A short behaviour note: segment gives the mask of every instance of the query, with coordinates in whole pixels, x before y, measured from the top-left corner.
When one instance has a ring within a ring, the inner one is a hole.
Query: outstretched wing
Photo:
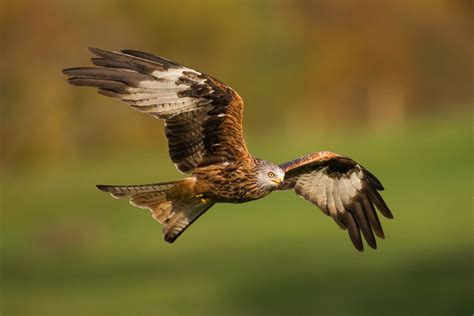
[[[165,121],[165,132],[168,139],[169,155],[180,172],[190,173],[197,167],[226,161],[251,160],[243,138],[242,127],[243,102],[240,96],[232,89],[216,79],[163,58],[146,53],[130,50],[115,52],[92,48],[89,49],[98,58],[92,58],[92,63],[99,67],[85,67],[65,69],[63,73],[69,76],[68,80],[72,85],[96,87],[100,93],[106,96],[118,98],[126,102],[134,109]]]
[[[383,186],[373,174],[351,159],[331,152],[324,151],[304,156],[279,166],[285,171],[285,178],[282,188],[283,190],[294,189],[296,193],[317,206],[327,215],[332,217],[342,229],[347,229],[351,240],[356,248],[362,252],[363,246],[361,236],[361,231],[370,247],[376,249],[376,244],[374,233],[381,238],[385,238],[374,204],[386,218],[394,218],[378,191],[383,190]]]

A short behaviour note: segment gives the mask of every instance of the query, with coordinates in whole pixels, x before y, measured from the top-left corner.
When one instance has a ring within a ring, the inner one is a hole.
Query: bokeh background
[[[471,0],[395,1],[356,0],[274,1],[39,1],[16,0],[0,2],[2,43],[0,67],[1,203],[1,293],[0,310],[2,315],[469,315],[473,313],[472,165],[473,9]],[[161,123],[91,90],[67,86],[61,68],[89,65],[87,46],[109,49],[131,48],[158,54],[213,75],[237,90],[246,102],[244,127],[248,146],[255,155],[280,163],[310,152],[324,149],[346,154],[371,169],[387,187],[383,195],[395,215],[395,220],[383,220],[387,239],[379,242],[379,250],[360,253],[354,249],[345,233],[313,206],[289,192],[274,193],[267,198],[243,205],[217,205],[172,245],[162,242],[161,227],[145,212],[94,190],[95,183],[142,184],[182,178],[169,161]]]

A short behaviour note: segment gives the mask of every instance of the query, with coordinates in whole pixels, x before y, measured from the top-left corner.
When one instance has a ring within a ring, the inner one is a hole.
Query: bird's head
[[[279,187],[283,182],[285,174],[283,170],[278,166],[271,163],[267,161],[258,159],[256,164],[257,178],[257,184],[262,187],[272,190]]]

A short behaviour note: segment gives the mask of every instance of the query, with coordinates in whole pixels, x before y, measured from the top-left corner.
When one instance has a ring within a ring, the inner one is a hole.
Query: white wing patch
[[[135,110],[166,121],[165,133],[168,139],[168,147],[171,160],[180,172],[191,173],[206,157],[210,157],[206,163],[212,163],[223,158],[228,159],[247,154],[241,131],[242,100],[231,88],[211,77],[164,58],[146,53],[126,49],[119,52],[90,48],[95,57],[91,60],[96,67],[86,67],[70,68],[62,71],[69,77],[68,82],[74,85],[98,88],[98,92],[103,95],[120,99],[127,103]],[[225,124],[227,114],[235,118],[235,125]],[[232,137],[238,140],[237,144],[220,141]],[[231,129],[232,133],[219,133],[220,129]],[[236,111],[227,112],[230,107]]]
[[[385,237],[374,207],[375,204],[383,215],[389,218],[393,217],[390,211],[383,200],[376,191],[383,188],[378,180],[366,170],[359,165],[353,162],[346,161],[346,166],[342,165],[332,167],[328,165],[303,172],[297,175],[289,175],[295,179],[293,188],[298,195],[318,206],[326,215],[331,216],[342,229],[347,229],[350,237],[357,249],[363,250],[363,246],[361,238],[361,232],[370,246],[375,249],[376,245],[374,233],[381,238]],[[348,163],[351,168],[346,168]]]
[[[336,216],[338,211],[343,212],[345,208],[350,206],[352,202],[360,190],[362,190],[363,171],[359,168],[353,171],[349,174],[343,175],[339,177],[329,176],[327,173],[327,168],[323,168],[301,176],[296,180],[295,189],[296,193],[320,207],[327,215]]]
[[[181,97],[179,94],[189,89],[191,82],[196,85],[205,84],[205,79],[198,77],[202,74],[185,67],[179,68],[171,68],[167,70],[156,70],[152,72],[152,76],[157,80],[145,80],[140,82],[138,87],[127,87],[126,93],[117,95],[122,100],[132,105],[134,110],[154,115],[159,117],[164,116],[172,116],[183,112],[192,110],[200,106],[206,105],[210,101],[203,98]],[[183,77],[188,78],[187,84],[178,80]]]

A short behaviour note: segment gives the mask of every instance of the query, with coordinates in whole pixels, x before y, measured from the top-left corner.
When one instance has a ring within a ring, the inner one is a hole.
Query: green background
[[[469,1],[65,1],[20,1],[0,3],[0,26],[4,35],[2,51],[0,109],[1,252],[0,315],[397,315],[469,315],[473,314],[472,173],[472,7]],[[382,194],[395,216],[394,220],[382,219],[386,240],[378,240],[378,249],[359,253],[335,223],[314,206],[290,192],[276,192],[263,199],[239,205],[215,205],[173,244],[164,243],[160,225],[146,212],[96,190],[95,184],[144,184],[183,178],[169,161],[161,123],[89,90],[68,86],[60,69],[88,65],[87,45],[109,49],[132,48],[159,54],[215,76],[235,88],[246,101],[244,128],[248,147],[255,156],[279,163],[319,150],[329,150],[350,156],[373,172],[387,188]]]
[[[252,144],[262,156],[281,161],[294,157],[319,144],[327,143],[326,148],[348,152],[378,175],[387,188],[383,195],[395,215],[393,220],[383,219],[387,239],[379,242],[379,249],[359,253],[352,246],[346,234],[318,209],[290,192],[277,192],[264,199],[241,205],[216,205],[173,244],[162,241],[161,228],[146,211],[134,208],[124,201],[117,201],[94,189],[96,182],[125,183],[144,183],[180,177],[163,155],[157,155],[155,150],[115,152],[108,157],[95,157],[76,164],[63,164],[47,170],[27,170],[6,176],[4,189],[6,222],[2,233],[3,241],[2,284],[3,290],[2,307],[5,315],[147,314],[166,315],[406,315],[463,315],[472,311],[472,228],[470,204],[471,124],[465,117],[448,120],[417,122],[416,127],[404,131],[392,130],[387,135],[344,134],[322,141],[316,135],[290,143],[285,150],[279,150],[282,139]]]

